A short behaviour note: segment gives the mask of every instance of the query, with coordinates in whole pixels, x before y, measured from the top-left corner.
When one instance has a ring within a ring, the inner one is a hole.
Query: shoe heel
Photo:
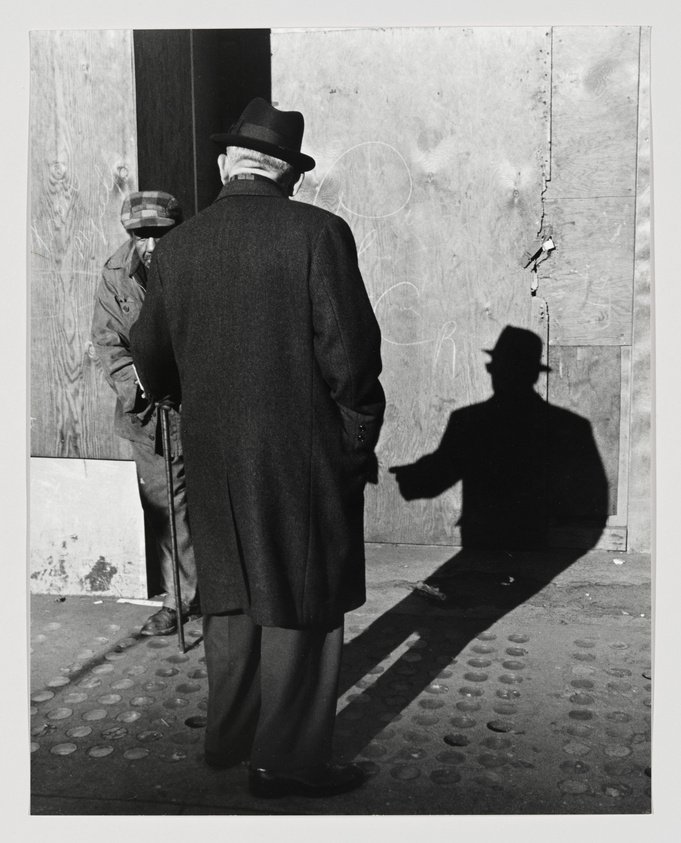
[[[248,786],[249,792],[253,797],[270,799],[283,797],[289,793],[289,789],[284,782],[270,777],[259,771],[252,771],[249,773]]]

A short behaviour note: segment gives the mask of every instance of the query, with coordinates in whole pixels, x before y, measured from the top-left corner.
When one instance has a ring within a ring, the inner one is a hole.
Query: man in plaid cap
[[[165,596],[162,608],[148,619],[140,631],[144,636],[169,635],[177,631],[178,616],[173,587],[172,549],[164,457],[162,451],[158,413],[153,402],[144,395],[137,381],[130,349],[129,336],[131,327],[138,317],[145,297],[148,268],[158,240],[181,221],[180,203],[170,194],[159,191],[132,192],[124,201],[121,212],[121,221],[130,238],[106,261],[97,291],[92,327],[92,339],[106,379],[117,395],[113,428],[116,434],[130,442],[137,470],[142,508],[155,537],[160,565],[160,577]],[[185,488],[184,465],[179,436],[180,415],[170,410],[170,429],[173,446],[172,465],[178,553],[182,621],[197,607],[197,582],[194,553],[189,531]]]

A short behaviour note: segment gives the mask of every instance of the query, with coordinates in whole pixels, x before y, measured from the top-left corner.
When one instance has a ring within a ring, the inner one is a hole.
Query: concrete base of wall
[[[102,595],[132,598],[147,598],[147,590],[143,512],[140,504],[134,462],[122,461],[43,458],[32,458],[30,465],[30,592],[35,593],[66,595]]]

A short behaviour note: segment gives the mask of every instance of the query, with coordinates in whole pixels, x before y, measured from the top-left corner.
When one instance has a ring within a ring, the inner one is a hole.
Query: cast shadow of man
[[[367,744],[418,697],[422,712],[414,717],[414,726],[435,724],[442,702],[438,698],[452,682],[467,684],[480,678],[471,668],[497,668],[514,689],[496,692],[504,701],[522,696],[513,681],[522,682],[521,675],[509,674],[509,656],[521,656],[528,651],[506,642],[476,641],[466,664],[452,670],[457,655],[477,637],[494,638],[487,630],[498,620],[534,596],[598,542],[608,516],[608,484],[589,421],[574,413],[547,403],[534,389],[541,371],[551,371],[541,363],[542,341],[535,333],[508,325],[501,333],[487,365],[494,393],[490,399],[452,412],[438,448],[409,465],[390,467],[405,501],[435,497],[462,482],[461,546],[460,550],[425,580],[425,586],[439,591],[439,598],[425,604],[420,592],[412,592],[346,645],[341,693],[356,685],[358,692],[338,715],[336,731],[344,756],[368,750]],[[579,549],[551,549],[551,530],[575,523],[580,525]],[[463,687],[457,707],[465,711],[479,706],[474,697],[483,693],[480,687]],[[402,760],[413,758],[413,748],[405,747]],[[383,748],[376,743],[369,748],[378,758]],[[387,668],[383,664],[396,651],[400,654]],[[527,633],[517,636],[520,643],[529,637]]]

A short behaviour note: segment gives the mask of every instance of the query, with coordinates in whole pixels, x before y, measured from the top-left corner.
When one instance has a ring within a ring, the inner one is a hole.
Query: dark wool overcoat
[[[241,609],[259,625],[298,628],[320,625],[332,628],[365,600],[363,529],[364,487],[386,404],[381,384],[380,332],[358,267],[355,243],[348,225],[336,214],[286,198],[272,181],[238,180],[226,184],[215,203],[164,237],[157,247],[150,269],[145,303],[131,336],[133,357],[142,382],[153,397],[182,396],[182,430],[190,521],[197,562],[202,609],[207,615]]]

